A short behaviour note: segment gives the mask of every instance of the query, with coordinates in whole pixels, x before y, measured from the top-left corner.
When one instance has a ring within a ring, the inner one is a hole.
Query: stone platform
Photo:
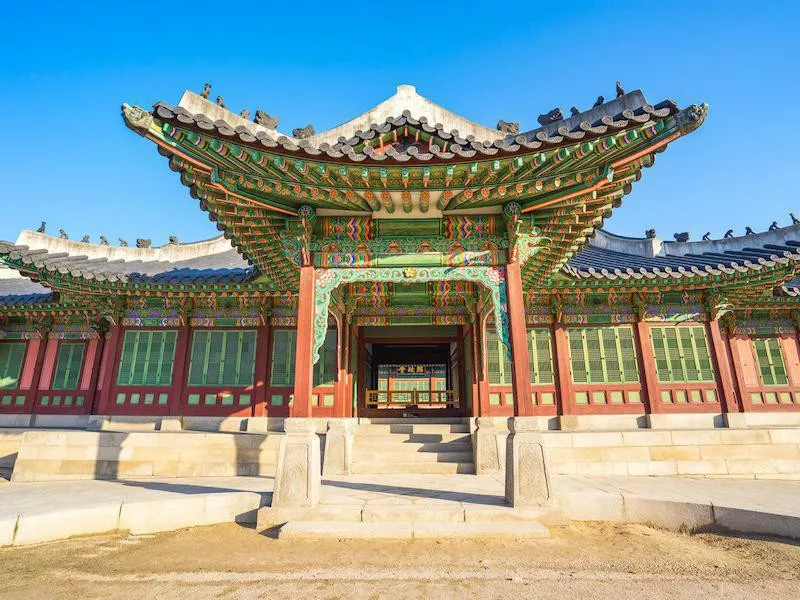
[[[689,478],[554,476],[555,509],[511,509],[502,502],[504,487],[501,476],[449,475],[367,475],[327,478],[323,482],[320,506],[304,512],[278,514],[270,507],[273,479],[268,477],[220,477],[103,481],[13,482],[0,486],[0,545],[21,545],[118,530],[142,534],[224,522],[260,523],[259,532],[276,525],[284,538],[357,537],[374,539],[424,537],[450,538],[465,537],[545,537],[547,528],[565,523],[565,518],[576,521],[642,522],[676,530],[726,529],[735,532],[800,538],[800,482]]]

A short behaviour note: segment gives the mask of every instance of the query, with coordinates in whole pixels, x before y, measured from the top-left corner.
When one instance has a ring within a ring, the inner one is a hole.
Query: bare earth
[[[405,542],[292,542],[275,540],[238,525],[230,524],[148,536],[107,535],[25,547],[0,549],[0,599],[150,598],[187,600],[193,598],[346,598],[350,600],[365,598],[526,598],[553,597],[633,599],[727,599],[800,598],[800,544],[784,541],[747,539],[714,535],[681,535],[634,525],[580,524],[553,530],[553,539],[543,541],[441,542],[417,540]]]

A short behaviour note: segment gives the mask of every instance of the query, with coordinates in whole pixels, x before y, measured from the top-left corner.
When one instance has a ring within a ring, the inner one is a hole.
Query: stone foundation
[[[152,477],[255,476],[271,476],[275,473],[280,435],[170,432],[149,432],[25,431],[21,438],[12,477],[12,481],[33,481],[91,479],[123,479]]]

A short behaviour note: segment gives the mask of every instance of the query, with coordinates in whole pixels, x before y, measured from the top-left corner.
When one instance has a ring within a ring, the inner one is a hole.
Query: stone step
[[[414,462],[429,463],[429,462],[452,463],[468,463],[473,461],[473,454],[471,449],[467,451],[445,452],[410,452],[386,451],[378,453],[358,452],[355,456],[355,462],[380,462],[381,464],[405,462],[409,463]]]
[[[376,454],[386,452],[406,452],[410,453],[421,452],[472,452],[473,444],[469,441],[459,441],[443,443],[441,442],[419,443],[415,442],[397,442],[390,440],[372,440],[366,441],[356,438],[354,442],[354,449],[359,453],[369,453]]]
[[[545,539],[550,537],[549,530],[539,522],[390,522],[366,522],[354,523],[335,521],[290,521],[280,529],[278,535],[279,539],[466,539]]]
[[[356,432],[373,434],[377,433],[392,434],[428,434],[471,433],[469,424],[404,424],[364,424],[358,425]]]
[[[468,433],[382,433],[378,432],[374,433],[362,432],[355,432],[354,439],[355,443],[392,443],[396,444],[413,443],[456,443],[454,442],[472,443],[472,436]]]
[[[356,474],[474,474],[474,462],[453,463],[447,462],[420,462],[412,461],[380,462],[373,460],[364,461],[357,458],[351,465],[351,473]]]
[[[396,418],[385,418],[381,417],[373,418],[365,418],[363,417],[358,420],[358,424],[383,424],[387,425],[396,424],[461,424],[470,424],[470,417],[448,417],[444,418],[438,417],[418,417]]]

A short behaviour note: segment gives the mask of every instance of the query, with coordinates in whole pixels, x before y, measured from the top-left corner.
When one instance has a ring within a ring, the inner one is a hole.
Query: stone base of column
[[[549,478],[548,467],[543,438],[539,432],[539,424],[537,418],[523,417],[509,418],[509,427],[510,433],[507,439],[506,454],[506,478],[505,495],[507,503],[514,507],[542,506],[550,502],[551,496],[551,487]]]
[[[323,476],[340,475],[349,475],[352,461],[352,450],[353,440],[356,423],[356,419],[329,419],[328,424],[323,462]]]
[[[475,471],[477,475],[486,474],[499,473],[502,468],[502,460],[500,444],[501,442],[494,421],[491,417],[478,417],[475,422],[476,426],[473,440],[473,447]]]
[[[302,418],[287,418],[284,422],[285,434],[280,443],[275,482],[271,507],[313,507],[318,504],[321,490],[320,455],[320,441],[315,432],[314,420]]]

